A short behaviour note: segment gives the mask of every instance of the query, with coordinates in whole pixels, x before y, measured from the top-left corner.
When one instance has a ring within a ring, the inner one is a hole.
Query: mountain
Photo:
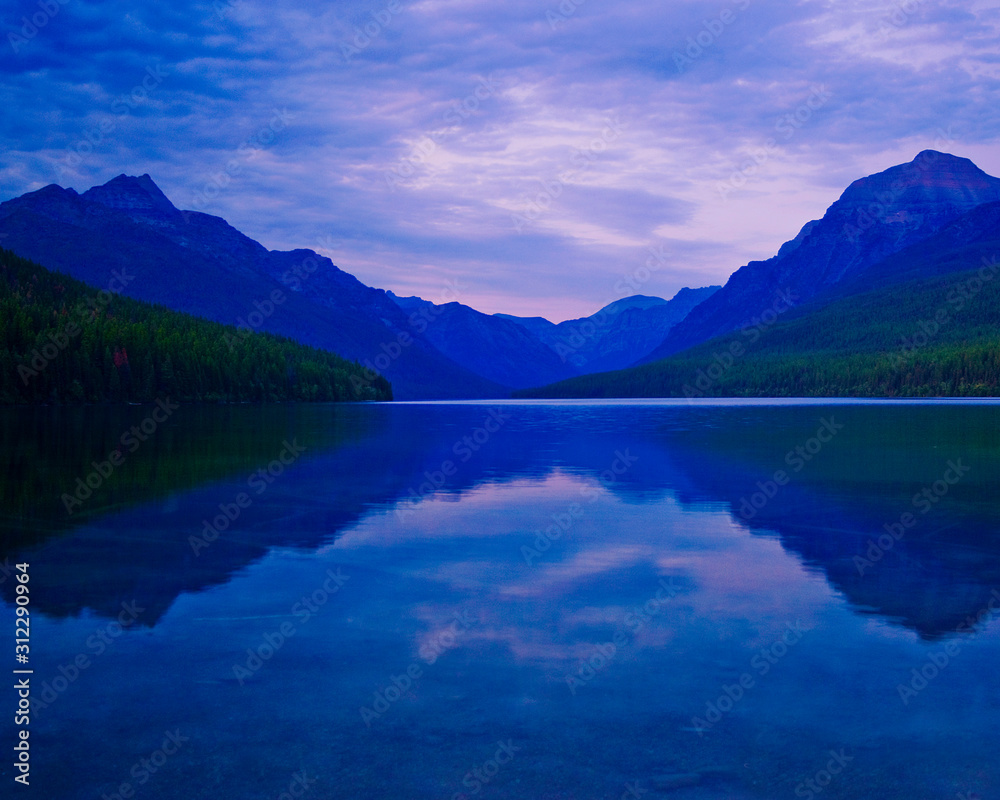
[[[770,313],[782,313],[788,306],[781,298],[781,294],[799,304],[819,295],[834,298],[838,286],[850,286],[851,293],[869,288],[861,275],[875,276],[869,268],[930,237],[981,204],[1000,201],[1000,180],[986,174],[968,159],[926,149],[912,161],[853,182],[821,219],[808,222],[794,239],[786,243],[773,258],[749,263],[735,272],[724,287],[676,326],[659,346],[638,362],[650,363],[741,327]]]
[[[119,295],[95,299],[91,287],[64,274],[56,274],[0,248],[0,370],[0,404],[150,403],[168,398],[173,402],[320,401],[392,400],[391,388],[384,378],[367,381],[361,367],[336,355],[265,333],[242,341],[238,329]],[[239,342],[237,352],[229,347],[230,342]]]
[[[750,339],[735,331],[659,361],[617,371],[577,377],[551,385],[517,392],[515,396],[530,398],[687,397],[877,397],[1000,396],[1000,334],[995,323],[1000,302],[1000,279],[983,284],[977,268],[962,273],[901,283],[839,300],[809,314],[778,323],[754,340],[759,330],[750,329]]]
[[[709,287],[701,289],[683,289],[670,301],[655,297],[637,295],[616,300],[591,316],[555,324],[541,317],[528,318],[502,314],[488,315],[457,302],[438,305],[418,297],[400,297],[388,291],[388,296],[408,315],[411,326],[422,333],[437,349],[460,366],[504,386],[520,389],[543,385],[578,375],[626,366],[661,342],[671,328],[695,306],[720,287]]]
[[[670,330],[690,313],[692,309],[713,295],[721,287],[711,286],[695,289],[683,288],[670,300],[642,295],[636,295],[616,300],[589,317],[569,320],[556,324],[539,317],[525,318],[499,314],[494,316],[515,322],[532,333],[551,348],[565,362],[572,366],[577,374],[585,374],[626,367],[661,343]]]
[[[960,272],[973,264],[992,263],[1000,254],[1000,202],[989,202],[978,206],[959,217],[931,236],[862,271],[836,288],[836,296],[848,296],[873,288],[912,279]]]
[[[932,233],[874,263],[859,265],[784,310],[661,359],[616,372],[578,378],[520,393],[524,397],[782,396],[994,396],[1000,394],[1000,331],[997,327],[1000,288],[1000,201],[985,202],[953,217],[957,197],[972,202],[990,194],[982,186],[993,186],[995,179],[981,180],[977,171],[969,170],[976,192],[949,185],[938,175],[945,211],[939,213],[927,206],[924,219],[952,217],[948,223],[934,223]],[[784,258],[803,247],[819,228],[817,222],[797,243],[786,245]],[[715,295],[693,311],[683,325],[714,303]],[[787,285],[802,285],[790,274]]]
[[[513,388],[523,388],[547,384],[573,375],[577,372],[527,328],[496,315],[488,315],[457,302],[438,305],[417,297],[399,297],[388,291],[389,296],[407,313],[412,327],[420,331],[442,353],[463,367],[501,385]]]
[[[853,182],[819,220],[810,221],[769,260],[752,262],[736,271],[723,288],[682,289],[670,300],[640,295],[619,299],[590,316],[555,324],[543,318],[485,314],[458,303],[436,305],[418,298],[404,298],[367,286],[312,250],[272,251],[236,230],[220,217],[177,209],[148,176],[119,176],[82,194],[53,185],[0,204],[0,240],[13,252],[92,285],[241,329],[232,354],[250,331],[272,332],[360,363],[365,369],[362,384],[384,374],[398,399],[490,398],[553,383],[685,355],[666,369],[572,383],[558,390],[615,393],[628,383],[630,392],[679,391],[684,371],[715,352],[690,350],[737,331],[757,332],[745,359],[712,388],[719,391],[787,393],[781,379],[812,393],[844,387],[838,379],[819,385],[789,370],[787,359],[817,348],[826,354],[875,353],[918,321],[912,314],[936,313],[927,303],[947,298],[947,289],[931,280],[973,268],[993,251],[1000,212],[1000,182],[964,158],[928,150],[912,161]],[[865,392],[902,389],[869,374],[854,387]],[[861,296],[870,316],[859,320],[853,307],[839,302]],[[848,316],[860,327],[850,335],[835,326]],[[901,297],[895,287],[912,284],[913,297]],[[967,386],[967,380],[943,376],[947,386]],[[979,327],[968,341],[983,345]],[[876,369],[871,360],[856,369]],[[980,373],[976,387],[990,377]]]
[[[384,291],[368,287],[312,250],[270,251],[221,219],[204,213],[177,210],[147,174],[136,178],[122,175],[83,193],[53,185],[0,204],[0,238],[7,249],[47,267],[71,275],[98,289],[108,289],[221,323],[240,325],[244,331],[267,331],[334,352],[382,374],[391,381],[396,398],[505,397],[508,389],[460,366],[440,352],[409,323],[408,317]]]
[[[658,304],[638,305],[623,308],[613,317],[601,336],[588,341],[575,355],[582,361],[581,372],[589,373],[620,369],[630,365],[637,360],[637,354],[649,353],[658,346],[674,327],[687,317],[692,310],[717,292],[722,287],[710,286],[695,289],[683,288],[669,301],[662,301]]]
[[[493,316],[514,322],[529,330],[547,345],[556,350],[565,349],[575,349],[580,345],[571,343],[582,338],[590,340],[601,338],[605,332],[604,328],[615,316],[629,309],[646,309],[664,305],[668,302],[662,298],[642,295],[633,295],[612,302],[590,316],[554,323],[542,317],[522,317],[498,313]]]

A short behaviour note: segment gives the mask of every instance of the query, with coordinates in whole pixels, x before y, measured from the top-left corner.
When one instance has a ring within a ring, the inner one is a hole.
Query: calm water
[[[3,556],[30,564],[32,691],[30,790],[12,783],[14,690],[2,694],[3,796],[43,798],[441,798],[946,798],[1000,798],[997,748],[1000,579],[1000,406],[982,403],[727,403],[704,405],[650,403],[179,408],[131,451],[120,438],[152,410],[5,411],[0,418],[6,472],[0,491]],[[0,582],[3,664],[13,664],[14,580]],[[87,498],[66,498],[89,474],[96,487]],[[91,474],[121,448],[107,477]]]

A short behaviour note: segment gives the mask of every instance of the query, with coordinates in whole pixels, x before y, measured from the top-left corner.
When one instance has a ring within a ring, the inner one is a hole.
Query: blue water
[[[487,798],[988,798],[1000,795],[996,746],[1000,613],[1000,405],[988,403],[727,402],[418,404],[182,410],[70,517],[58,498],[132,421],[107,410],[73,414],[7,412],[3,447],[20,459],[41,425],[65,442],[85,428],[110,431],[86,440],[87,451],[38,456],[31,496],[13,492],[13,469],[4,478],[6,557],[31,564],[31,787],[13,784],[14,691],[4,693],[2,795],[45,798]],[[4,662],[13,665],[14,579],[1,583]]]

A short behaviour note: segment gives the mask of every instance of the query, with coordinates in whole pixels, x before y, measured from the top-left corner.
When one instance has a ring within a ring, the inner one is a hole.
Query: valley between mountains
[[[0,399],[6,403],[58,403],[148,400],[164,388],[190,400],[398,400],[575,397],[843,396],[995,396],[1000,378],[1000,181],[964,158],[927,149],[909,162],[854,181],[819,220],[804,221],[798,234],[769,259],[738,267],[723,286],[685,287],[668,299],[638,294],[620,297],[588,317],[555,323],[545,318],[487,314],[456,301],[439,304],[370,287],[313,250],[271,251],[217,217],[176,208],[149,176],[119,176],[83,193],[54,184],[0,204],[4,316],[4,378]],[[82,282],[75,295],[107,298],[103,304],[92,302],[78,338],[66,334],[66,287],[60,275]],[[167,349],[163,340],[183,317],[161,320],[150,339],[135,331],[166,312],[214,323]],[[37,369],[64,360],[45,356],[86,346],[109,357],[85,375],[68,367]],[[144,350],[143,386],[121,373],[121,351]],[[242,365],[226,378],[203,374],[208,362],[219,375],[226,361]],[[126,297],[133,330],[121,325]],[[609,277],[622,273],[624,265],[609,265]]]

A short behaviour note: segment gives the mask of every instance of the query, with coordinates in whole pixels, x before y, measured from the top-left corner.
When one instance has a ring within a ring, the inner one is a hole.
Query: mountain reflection
[[[473,581],[499,567],[490,539],[502,534],[527,547],[547,528],[573,516],[569,504],[548,508],[545,495],[573,498],[590,511],[588,526],[600,521],[608,497],[633,508],[667,503],[690,518],[726,512],[740,530],[777,538],[783,548],[842,594],[858,614],[873,615],[930,639],[949,634],[987,605],[1000,580],[999,499],[991,494],[1000,477],[999,408],[991,405],[541,405],[506,405],[491,417],[489,405],[425,405],[186,408],[100,488],[84,515],[68,517],[58,498],[93,460],[106,456],[115,437],[141,409],[6,412],[2,427],[9,471],[3,483],[4,557],[39,564],[32,574],[33,608],[53,616],[73,616],[86,609],[109,617],[133,599],[148,610],[140,622],[152,626],[180,595],[222,584],[276,547],[312,551],[343,538],[344,545],[398,548],[436,536],[465,541],[466,557],[440,566]],[[618,544],[613,535],[619,520],[607,517],[605,550],[581,550],[568,534],[529,581],[497,579],[506,596],[529,600],[537,592],[559,592],[560,581],[583,580],[587,571],[649,572],[650,585],[656,586],[657,530],[638,548]],[[478,529],[458,532],[411,524],[411,516],[440,501],[485,504]],[[293,441],[305,450],[260,490],[248,480]],[[390,517],[377,535],[360,525],[375,514]],[[504,495],[503,510],[488,505],[485,493],[492,485]],[[943,483],[949,462],[964,467],[957,481]],[[12,602],[12,583],[4,582],[0,590]],[[737,562],[727,580],[742,582]],[[910,513],[912,526],[892,527]],[[929,486],[933,500],[916,501]]]

